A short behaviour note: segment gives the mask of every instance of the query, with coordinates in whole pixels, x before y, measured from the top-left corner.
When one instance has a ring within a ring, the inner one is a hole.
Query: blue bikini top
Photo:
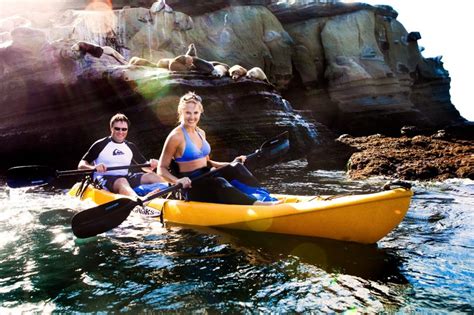
[[[197,132],[202,141],[202,147],[200,150],[191,139],[184,126],[181,126],[185,137],[186,146],[182,156],[178,158],[174,158],[176,162],[186,162],[191,161],[205,157],[210,154],[211,150],[209,143],[204,139],[199,132]]]

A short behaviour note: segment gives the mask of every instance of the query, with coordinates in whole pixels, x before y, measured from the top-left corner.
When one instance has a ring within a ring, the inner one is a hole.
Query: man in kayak
[[[124,114],[116,113],[110,120],[110,136],[97,140],[89,149],[78,164],[78,169],[94,170],[94,177],[101,181],[104,187],[112,192],[134,197],[138,197],[133,188],[145,184],[149,184],[165,182],[158,174],[152,171],[158,167],[158,160],[154,159],[149,159],[150,168],[143,169],[146,173],[140,172],[132,174],[126,169],[107,171],[107,167],[131,165],[147,163],[146,159],[139,150],[136,145],[126,139],[130,125],[130,122]]]
[[[229,167],[223,168],[232,163],[211,160],[209,156],[211,149],[207,141],[205,132],[198,125],[203,109],[202,100],[200,96],[192,92],[188,92],[179,99],[178,112],[180,125],[173,129],[166,139],[160,159],[158,173],[169,182],[173,184],[181,184],[186,190],[186,199],[195,201],[230,204],[265,205],[273,205],[282,202],[277,200],[265,202],[258,200],[253,196],[242,192],[229,183],[232,179],[237,179],[251,186],[259,185],[257,181],[244,165],[246,156],[239,156],[234,161],[240,163],[234,163]],[[211,168],[223,169],[215,176],[206,177],[191,183],[191,178],[210,171]],[[172,175],[169,169],[173,159],[179,167],[179,176]]]

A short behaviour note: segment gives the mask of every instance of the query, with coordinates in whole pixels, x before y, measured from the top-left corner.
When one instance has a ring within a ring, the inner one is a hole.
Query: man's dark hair
[[[112,127],[115,122],[122,121],[127,123],[128,127],[131,125],[129,119],[125,115],[121,113],[116,113],[110,120],[110,128],[112,128]]]

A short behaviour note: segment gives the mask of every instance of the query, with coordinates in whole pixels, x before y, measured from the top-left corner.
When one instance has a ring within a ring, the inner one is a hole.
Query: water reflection
[[[368,245],[317,238],[313,238],[293,236],[289,237],[285,235],[266,233],[261,233],[244,231],[224,230],[214,230],[214,233],[218,233],[238,248],[244,248],[258,251],[270,255],[271,259],[286,258],[290,256],[297,258],[300,262],[311,264],[323,269],[329,273],[350,275],[359,277],[364,279],[396,283],[401,284],[408,282],[401,273],[399,268],[402,262],[400,258],[393,251],[380,248],[375,245]]]
[[[270,313],[355,312],[366,313],[389,312],[473,312],[474,254],[474,182],[457,180],[440,183],[415,183],[415,196],[407,216],[400,226],[374,246],[320,239],[243,231],[222,230],[170,225],[163,226],[159,223],[133,214],[118,228],[94,238],[78,240],[71,234],[70,219],[75,212],[93,206],[65,196],[65,188],[71,186],[10,190],[0,184],[0,313],[41,312],[118,312],[141,313],[149,312]],[[307,169],[305,161],[290,161],[257,172],[263,183],[273,191],[297,194],[363,193],[379,190],[385,180],[352,181],[342,172],[314,171]]]

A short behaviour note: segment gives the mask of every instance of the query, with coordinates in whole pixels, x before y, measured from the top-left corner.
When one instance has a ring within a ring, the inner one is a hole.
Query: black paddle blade
[[[27,166],[19,166],[8,169],[7,174],[7,185],[12,188],[19,188],[23,187],[44,185],[49,183],[53,181],[56,176],[56,171],[47,166],[33,165]]]
[[[128,198],[121,198],[114,201],[92,208],[85,210],[74,215],[71,222],[74,235],[80,238],[85,238],[94,236],[108,231],[116,227],[126,220],[135,206],[139,205],[138,202]]]
[[[264,146],[262,144],[261,152],[262,150],[262,155],[267,159],[271,159],[280,158],[280,157],[288,152],[290,144],[288,136],[288,132],[285,132],[269,142]]]
[[[285,132],[269,140],[262,144],[260,148],[256,153],[256,154],[260,161],[258,162],[261,164],[267,165],[271,163],[281,159],[288,151],[290,146],[289,137],[289,132]]]

